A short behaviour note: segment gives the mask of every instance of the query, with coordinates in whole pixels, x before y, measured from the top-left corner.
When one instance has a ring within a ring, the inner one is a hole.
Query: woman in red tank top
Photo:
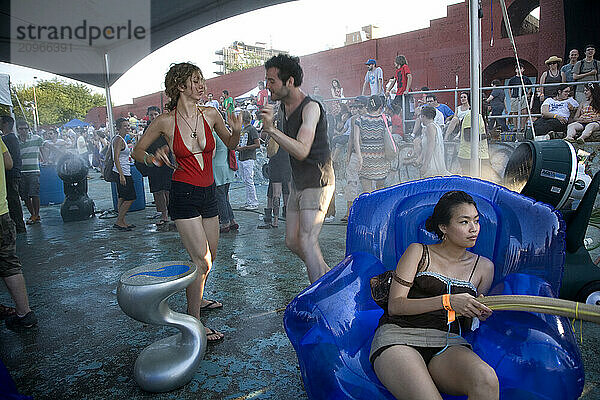
[[[216,255],[219,236],[219,226],[212,166],[212,160],[215,144],[212,134],[213,129],[229,149],[234,149],[239,142],[241,127],[241,118],[232,114],[227,116],[232,132],[227,128],[220,113],[213,107],[197,106],[205,91],[205,80],[200,69],[196,65],[189,63],[173,64],[165,76],[165,92],[171,98],[166,108],[170,111],[159,116],[153,121],[139,141],[132,154],[133,158],[149,166],[167,164],[176,170],[173,175],[170,197],[169,212],[176,225],[182,241],[192,260],[198,266],[198,278],[186,289],[187,313],[199,319],[201,309],[217,308],[223,305],[214,301],[203,301],[203,292],[207,276]],[[159,148],[153,155],[146,153],[147,147],[161,135],[165,138],[176,159],[176,167],[171,164],[168,157],[169,147]],[[223,339],[222,333],[206,328],[208,342]]]

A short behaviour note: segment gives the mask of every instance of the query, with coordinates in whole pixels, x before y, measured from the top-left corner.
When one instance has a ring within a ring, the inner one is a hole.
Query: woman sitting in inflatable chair
[[[461,190],[444,193],[434,208],[433,214],[426,222],[426,229],[439,237],[442,242],[432,245],[413,243],[408,247],[398,262],[390,288],[388,305],[380,321],[372,343],[370,359],[377,377],[397,399],[442,399],[439,391],[452,395],[466,395],[471,399],[499,399],[499,383],[494,370],[472,351],[469,343],[461,337],[461,333],[470,330],[473,317],[484,321],[493,312],[475,298],[479,295],[486,294],[492,283],[495,268],[490,260],[467,251],[475,245],[480,230],[478,209],[471,196]]]

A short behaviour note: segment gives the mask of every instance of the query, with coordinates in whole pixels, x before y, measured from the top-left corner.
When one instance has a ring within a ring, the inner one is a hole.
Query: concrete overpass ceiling
[[[110,73],[109,84],[113,83],[126,71],[146,56],[169,43],[189,33],[224,19],[262,8],[291,1],[290,0],[150,0],[150,42],[149,51],[139,52],[125,52],[126,57],[122,56],[123,52],[110,59],[114,70],[120,73]],[[17,42],[12,40],[10,30],[11,23],[17,21],[22,22],[19,15],[12,15],[10,2],[0,2],[0,61],[24,66],[42,70],[82,81],[100,87],[104,86],[105,76],[97,71],[93,73],[66,73],[62,70],[54,70],[45,63],[43,57],[25,63],[17,60],[11,60],[11,46],[18,46]],[[103,65],[103,48],[97,48],[92,63],[96,65]],[[73,70],[87,71],[86,64],[91,60],[83,60],[73,57],[69,62],[75,63],[82,62],[81,68],[73,68]],[[50,2],[40,4],[39,14],[43,15],[43,6],[54,7]],[[78,3],[85,1],[93,5],[93,0],[69,0]],[[119,46],[128,46],[127,42],[123,41]]]
[[[513,31],[513,36],[518,36],[535,33],[539,32],[539,19],[530,13],[540,7],[540,0],[515,0],[509,5],[507,9],[511,26]],[[504,23],[504,17],[502,21],[501,33],[503,38],[509,37]]]

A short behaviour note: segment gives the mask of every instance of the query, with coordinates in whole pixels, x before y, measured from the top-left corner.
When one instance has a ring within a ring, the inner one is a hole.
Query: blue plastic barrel
[[[136,195],[136,200],[132,204],[129,211],[137,211],[145,209],[146,204],[143,177],[139,171],[134,167],[136,166],[131,165],[131,173],[134,184],[135,191]],[[114,210],[118,212],[118,200],[116,183],[111,181],[111,186]]]
[[[57,174],[56,165],[40,165],[40,205],[59,204],[63,203],[65,198],[63,182]]]

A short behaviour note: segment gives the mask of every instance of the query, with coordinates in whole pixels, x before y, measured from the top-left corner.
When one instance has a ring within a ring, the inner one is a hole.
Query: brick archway
[[[507,58],[502,58],[488,65],[483,71],[483,86],[491,86],[491,81],[494,79],[498,79],[503,82],[505,79],[509,79],[515,75],[515,58],[505,57]],[[534,83],[537,79],[538,71],[534,64],[526,60],[520,59],[519,62],[524,68],[524,75],[530,78]]]
[[[539,0],[515,0],[508,6],[507,10],[512,30],[514,36],[518,36],[535,33],[539,33],[539,20],[529,14],[541,5]],[[501,34],[503,38],[507,38],[508,34],[504,22],[504,18],[502,19]]]

